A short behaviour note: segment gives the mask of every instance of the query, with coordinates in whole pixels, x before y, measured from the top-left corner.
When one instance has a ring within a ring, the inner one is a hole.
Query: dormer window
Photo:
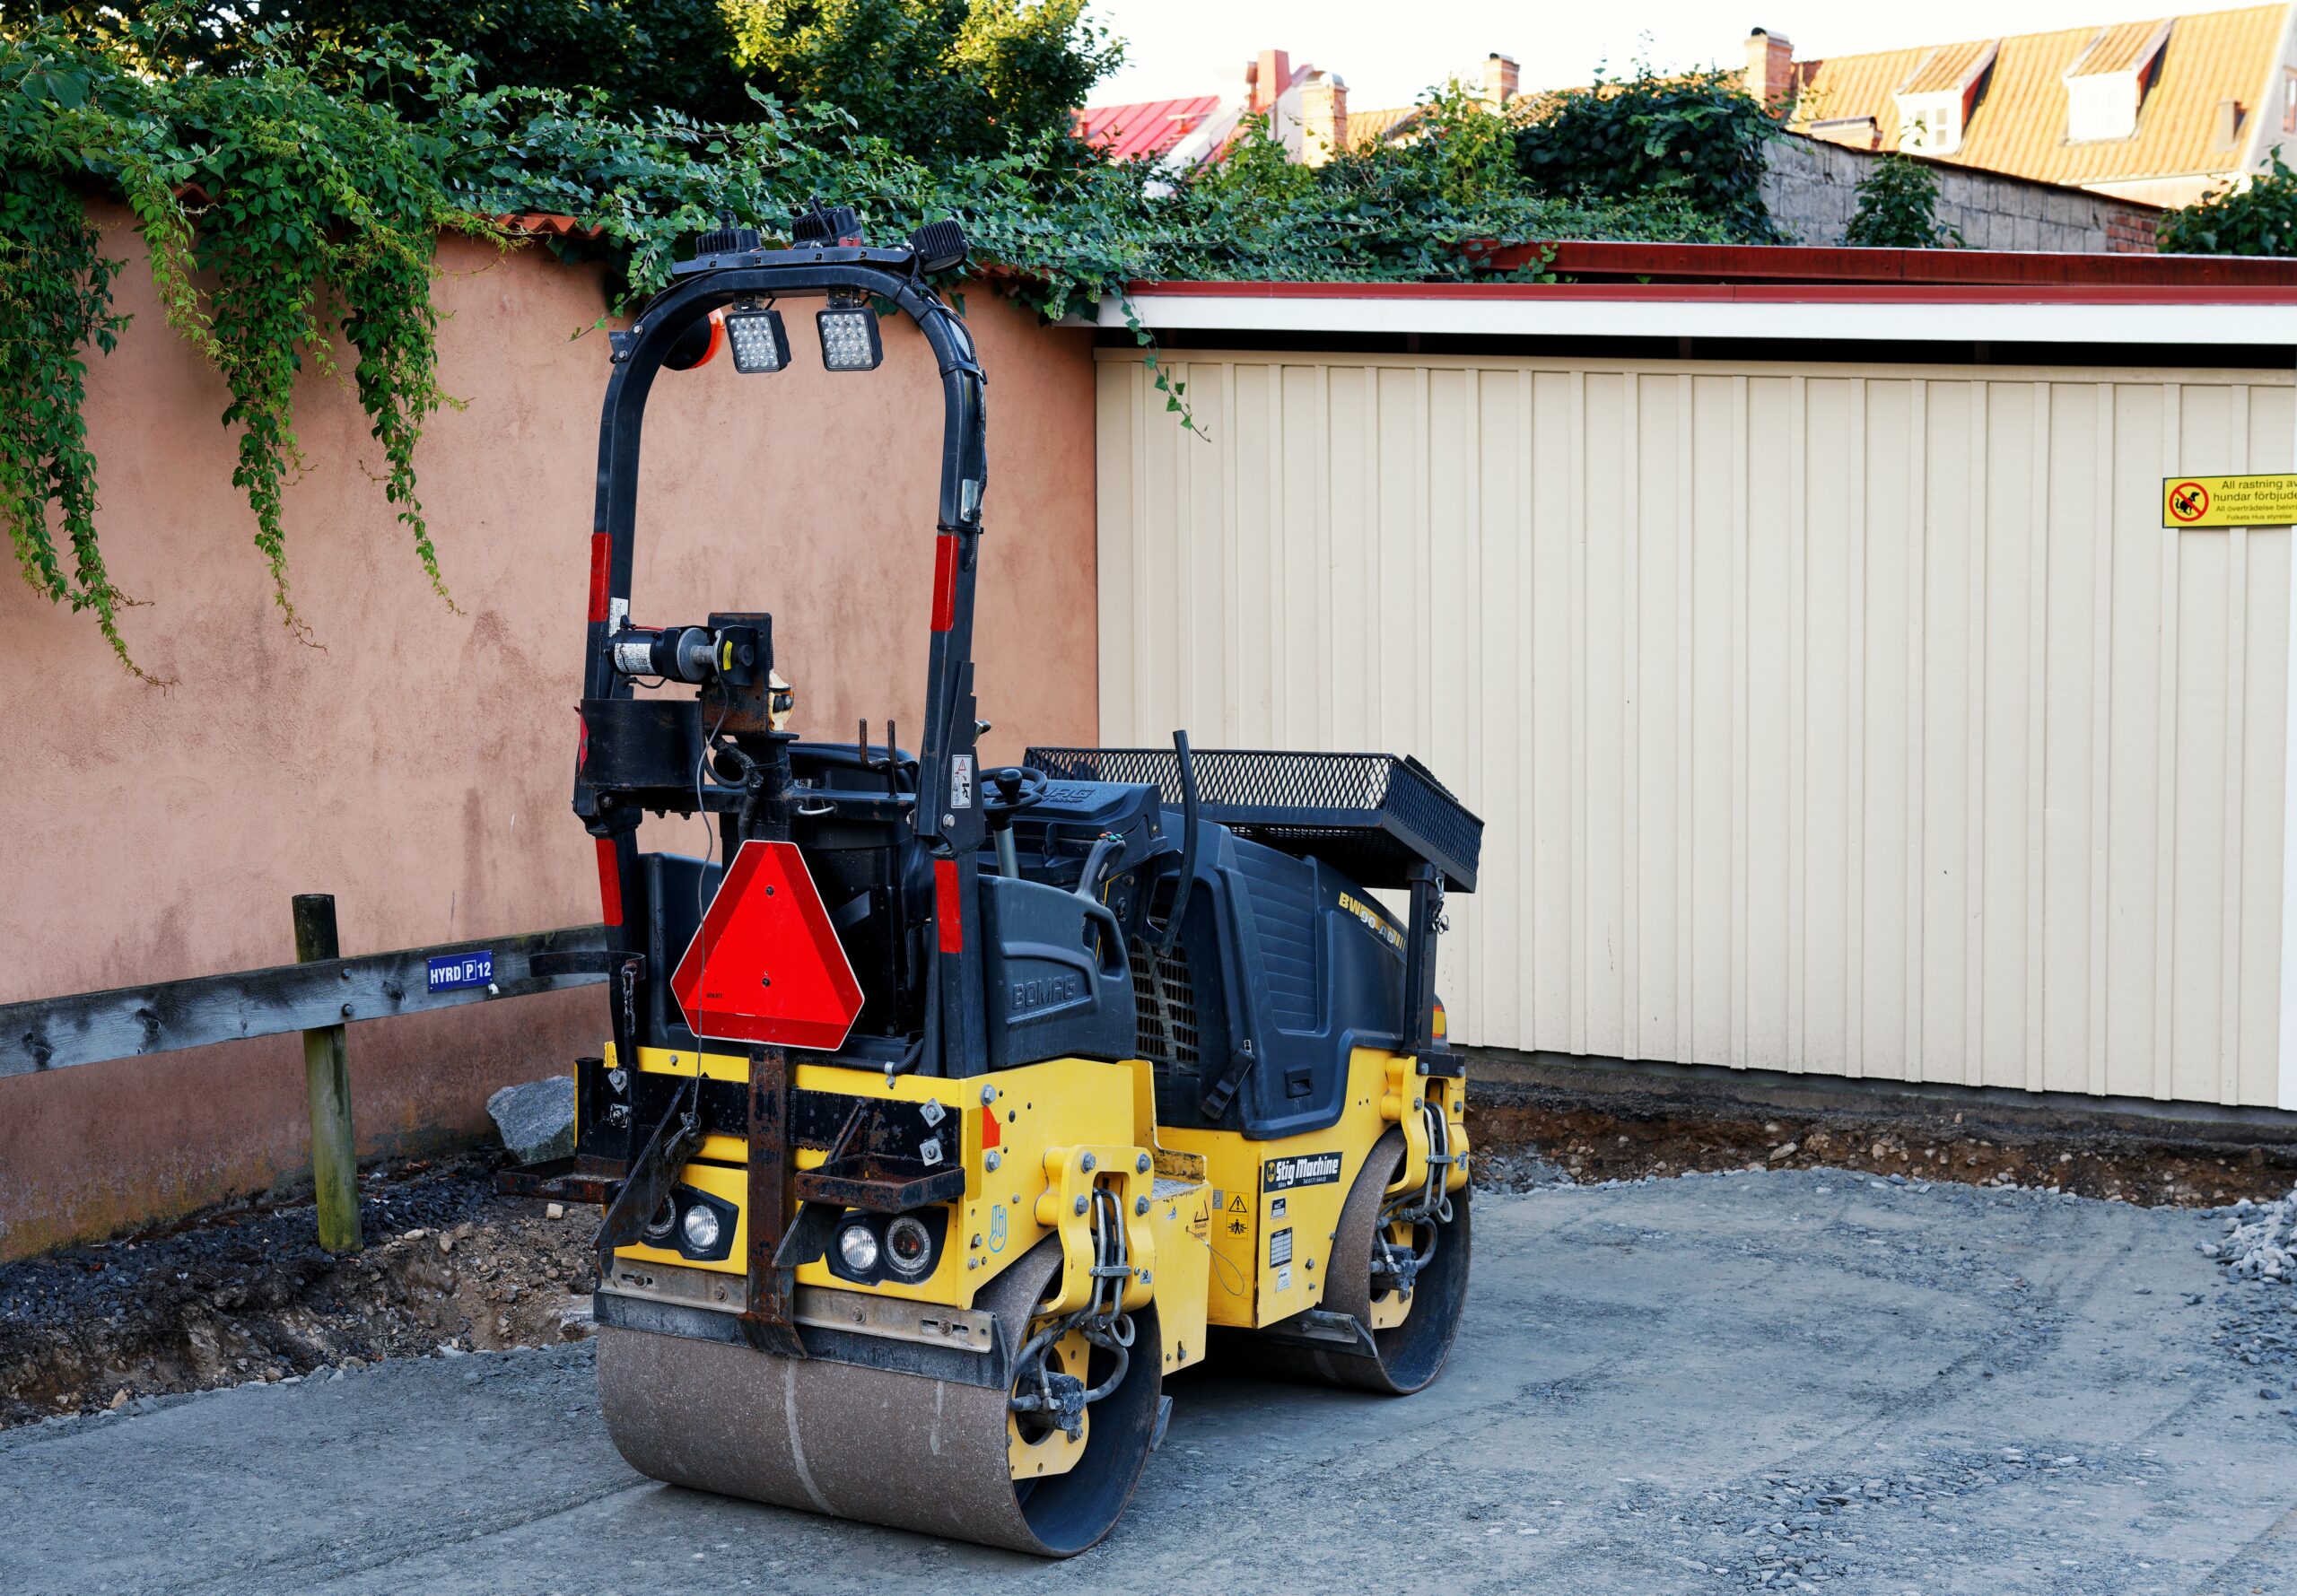
[[[2101,30],[2063,74],[2067,92],[2066,139],[2073,143],[2123,140],[2135,136],[2144,100],[2157,74],[2172,24],[2167,19],[2119,24]]]
[[[1880,148],[1880,132],[1874,117],[1826,118],[1811,122],[1804,129],[1811,136],[1856,148],[1871,150]]]
[[[1937,47],[1927,52],[1894,96],[1900,123],[1899,147],[1911,153],[1935,156],[1952,155],[1961,149],[1972,112],[1998,50],[1998,39]]]

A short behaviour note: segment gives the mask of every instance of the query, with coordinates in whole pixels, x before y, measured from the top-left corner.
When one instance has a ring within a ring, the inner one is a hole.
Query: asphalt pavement
[[[1125,1521],[1100,1548],[1061,1565],[682,1491],[641,1478],[619,1461],[598,1421],[589,1347],[393,1362],[350,1374],[167,1399],[0,1434],[0,1588],[12,1592],[868,1592],[927,1581],[934,1592],[1432,1590],[1586,1596],[1812,1588],[1882,1593],[2297,1592],[2297,1288],[2231,1280],[2196,1246],[2221,1234],[2218,1217],[2033,1192],[1877,1183],[1869,1177],[1798,1170],[1478,1197],[1472,1305],[1447,1374],[1421,1396],[1399,1400],[1194,1372],[1169,1383],[1176,1412]]]

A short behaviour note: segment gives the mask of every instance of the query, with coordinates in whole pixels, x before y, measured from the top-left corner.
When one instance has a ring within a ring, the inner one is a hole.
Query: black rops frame
[[[594,534],[607,538],[606,605],[590,615],[586,639],[585,697],[627,698],[633,684],[613,667],[611,636],[628,623],[640,452],[645,406],[656,376],[694,326],[713,311],[746,301],[847,293],[891,302],[920,327],[935,358],[945,397],[936,538],[936,593],[914,829],[931,847],[938,879],[954,870],[956,890],[936,900],[936,1022],[929,1025],[927,1069],[955,1077],[987,1068],[986,1016],[977,964],[976,854],[985,834],[977,789],[976,728],[971,642],[986,467],[983,374],[964,323],[921,277],[914,249],[843,246],[722,253],[677,264],[673,274],[683,279],[649,302],[629,331],[611,333],[614,362],[602,408]],[[609,809],[585,816],[593,835],[612,838],[622,903],[642,904],[635,837],[636,810]],[[618,955],[643,953],[628,914],[608,931]],[[955,937],[943,920],[953,906],[958,921]]]

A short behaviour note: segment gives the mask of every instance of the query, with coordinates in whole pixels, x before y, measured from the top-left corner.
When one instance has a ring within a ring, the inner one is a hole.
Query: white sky
[[[1598,62],[1622,74],[1639,57],[1661,68],[1743,61],[1743,40],[1756,24],[1791,39],[1800,57],[1942,42],[2168,14],[2138,0],[1929,0],[1916,8],[1838,0],[1638,0],[1626,4],[1484,0],[1094,0],[1093,13],[1128,41],[1129,64],[1092,94],[1095,102],[1116,102],[1225,92],[1245,61],[1264,48],[1284,48],[1293,58],[1336,72],[1349,83],[1350,104],[1368,109],[1411,103],[1422,88],[1452,74],[1472,76],[1493,50],[1517,57],[1524,90],[1584,83]],[[2192,10],[2221,8],[2202,0]]]

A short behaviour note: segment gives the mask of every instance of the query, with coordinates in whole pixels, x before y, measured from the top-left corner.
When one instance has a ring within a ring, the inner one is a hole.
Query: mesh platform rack
[[[1441,870],[1448,891],[1473,892],[1483,825],[1417,760],[1384,754],[1206,749],[1192,752],[1201,818],[1288,852],[1319,857],[1367,887],[1404,887],[1408,865],[1422,859]],[[1137,783],[1156,787],[1169,806],[1182,802],[1177,755],[1167,749],[1031,748],[1025,760],[1053,781]]]

